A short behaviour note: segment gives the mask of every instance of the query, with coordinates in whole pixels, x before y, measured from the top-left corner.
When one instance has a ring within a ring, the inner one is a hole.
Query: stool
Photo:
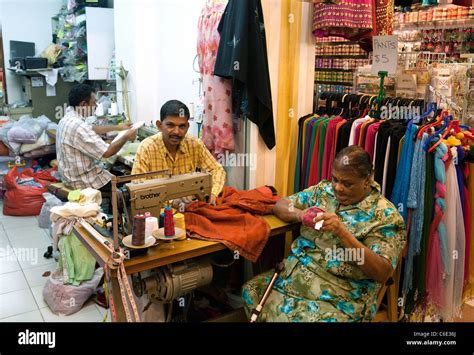
[[[401,253],[398,259],[397,265],[392,275],[388,279],[379,291],[377,299],[377,313],[374,322],[398,322],[398,297],[401,268],[402,260],[403,258]],[[379,309],[381,305],[383,299],[386,294],[387,301],[386,310]]]

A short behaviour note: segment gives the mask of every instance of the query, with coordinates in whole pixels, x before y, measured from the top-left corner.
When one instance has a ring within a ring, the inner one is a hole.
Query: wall
[[[115,27],[116,59],[118,66],[122,61],[124,66],[129,72],[130,109],[133,120],[149,122],[158,118],[161,105],[169,99],[178,99],[187,104],[192,102],[197,103],[199,95],[197,80],[200,75],[193,70],[193,61],[196,54],[197,32],[197,22],[205,0],[138,0],[134,1],[126,0],[114,0],[115,16]],[[196,126],[192,125],[190,133],[197,134]]]
[[[262,0],[262,5],[267,46],[267,50],[270,79],[274,120],[275,123],[277,118],[278,96],[278,85],[280,41],[281,7],[281,0]],[[250,171],[249,182],[249,188],[253,188],[264,185],[274,185],[275,179],[275,171],[276,149],[269,150],[264,143],[258,132],[256,124],[250,123],[250,152],[257,155],[257,167],[254,171]]]
[[[51,17],[58,13],[62,4],[62,0],[0,0],[0,21],[2,25],[3,45],[6,67],[10,66],[8,62],[10,54],[10,40],[14,40],[32,42],[36,43],[36,50],[37,54],[41,53],[52,41]],[[8,103],[13,103],[22,99],[21,82],[19,77],[6,70],[6,80],[8,99]]]

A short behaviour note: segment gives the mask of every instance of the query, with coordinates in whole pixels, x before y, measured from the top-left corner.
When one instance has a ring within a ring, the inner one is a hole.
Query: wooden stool
[[[398,322],[398,297],[400,277],[401,271],[401,266],[403,257],[400,253],[398,260],[397,265],[392,275],[386,282],[382,287],[379,292],[377,299],[377,313],[374,322]],[[380,308],[383,299],[386,294],[387,304],[385,310]]]

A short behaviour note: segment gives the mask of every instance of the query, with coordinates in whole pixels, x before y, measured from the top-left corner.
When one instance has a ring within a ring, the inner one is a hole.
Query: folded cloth
[[[229,249],[238,251],[243,257],[253,262],[257,261],[268,239],[270,232],[270,227],[263,219],[255,214],[262,215],[272,213],[273,206],[279,199],[268,186],[246,191],[238,191],[231,187],[225,186],[221,196],[217,200],[216,206],[203,202],[196,202],[189,205],[185,213],[186,230],[190,232],[192,236],[200,239],[218,241],[226,245]]]
[[[99,205],[103,204],[102,203],[102,198],[101,191],[91,188],[86,188],[81,190],[79,199],[79,203],[81,204],[96,203]]]
[[[59,206],[51,208],[51,214],[55,214],[60,216],[64,218],[71,217],[84,217],[82,218],[91,217],[95,217],[100,211],[100,206],[96,203],[91,203],[83,205],[76,202],[66,202],[63,206]],[[53,215],[51,218],[53,219]]]

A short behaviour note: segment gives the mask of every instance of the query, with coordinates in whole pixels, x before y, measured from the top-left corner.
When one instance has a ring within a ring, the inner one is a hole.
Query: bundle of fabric
[[[204,202],[196,202],[190,205],[185,213],[186,230],[190,232],[192,236],[201,239],[219,241],[232,250],[238,251],[243,257],[253,262],[258,259],[268,239],[270,232],[270,227],[259,215],[270,214],[279,197],[274,194],[274,190],[268,187],[263,187],[247,191],[238,191],[231,187],[226,186],[217,201],[216,206],[211,205]]]

